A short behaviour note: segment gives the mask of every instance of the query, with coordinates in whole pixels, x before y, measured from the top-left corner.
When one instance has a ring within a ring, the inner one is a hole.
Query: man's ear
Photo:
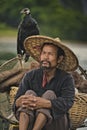
[[[61,63],[64,57],[65,56],[60,55],[62,56],[59,56],[58,60],[58,64]]]

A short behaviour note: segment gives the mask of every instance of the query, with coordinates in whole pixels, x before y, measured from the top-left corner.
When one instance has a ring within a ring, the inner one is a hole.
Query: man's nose
[[[45,59],[49,59],[49,55],[46,53],[44,56]]]

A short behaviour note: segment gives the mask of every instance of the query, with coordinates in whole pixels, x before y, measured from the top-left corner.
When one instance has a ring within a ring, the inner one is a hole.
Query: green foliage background
[[[38,0],[26,0],[28,1],[20,0],[11,0],[13,1],[5,0],[1,0],[0,3],[0,22],[3,23],[4,23],[15,28],[17,28],[18,25],[21,19],[20,11],[21,9],[26,7],[30,8],[32,16],[36,19],[39,25],[41,34],[48,35],[54,37],[59,37],[63,39],[74,40],[79,40],[86,41],[87,39],[87,15],[84,14],[82,8],[81,4],[81,0],[66,0],[68,5],[67,7],[63,6],[60,2],[60,0],[42,0],[44,1]]]

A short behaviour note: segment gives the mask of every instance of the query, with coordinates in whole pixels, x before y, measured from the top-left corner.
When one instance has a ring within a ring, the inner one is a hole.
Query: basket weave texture
[[[83,93],[77,93],[75,96],[75,100],[73,105],[69,112],[71,121],[72,128],[77,128],[81,126],[87,117],[87,94]]]

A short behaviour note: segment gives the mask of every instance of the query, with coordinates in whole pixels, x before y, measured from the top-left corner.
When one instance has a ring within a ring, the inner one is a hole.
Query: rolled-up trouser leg
[[[23,112],[27,114],[28,116],[29,114],[29,128],[27,129],[32,130],[33,125],[34,121],[34,111],[30,110],[29,109],[20,107],[17,111],[15,117],[16,115],[16,117],[19,121],[20,112]],[[26,91],[25,95],[31,95],[31,94],[35,96],[37,96],[35,92],[33,90],[29,90],[27,91]]]
[[[42,114],[46,115],[47,119],[47,125],[51,123],[52,122],[52,118],[50,109],[39,109],[36,111],[36,115],[38,115],[38,113],[44,113]],[[42,96],[44,98],[49,100],[56,99],[56,97],[55,93],[51,90],[47,90]]]
[[[68,127],[69,125],[68,125],[68,119],[66,114],[55,120],[54,119],[52,120],[50,119],[50,116],[49,115],[51,115],[50,110],[46,110],[46,109],[44,110],[43,109],[40,109],[40,111],[45,111],[46,114],[48,115],[49,122],[47,123],[47,125],[43,128],[43,130],[69,130],[69,128]],[[52,100],[52,99],[56,99],[57,97],[56,97],[55,93],[52,90],[49,90],[44,93],[42,97],[50,100],[51,99]],[[50,121],[51,120],[51,123],[49,123]],[[49,113],[49,114],[48,113]],[[52,117],[52,116],[51,116]]]

